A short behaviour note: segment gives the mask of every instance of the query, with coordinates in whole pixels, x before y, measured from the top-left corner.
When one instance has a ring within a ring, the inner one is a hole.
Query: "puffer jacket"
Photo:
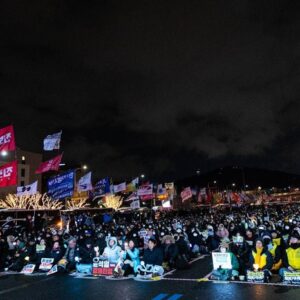
[[[104,249],[103,256],[107,257],[108,261],[112,263],[117,263],[120,257],[121,247],[117,245],[117,241],[116,237],[110,237],[107,241],[107,247]],[[114,241],[114,245],[112,247],[108,245],[110,244],[108,243],[112,240]]]

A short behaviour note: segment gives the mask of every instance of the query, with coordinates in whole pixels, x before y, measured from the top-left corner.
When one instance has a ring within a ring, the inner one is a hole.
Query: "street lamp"
[[[143,180],[145,178],[145,174],[141,174],[140,178],[141,177]]]
[[[87,170],[88,168],[88,166],[87,165],[83,165],[82,168],[83,170]]]

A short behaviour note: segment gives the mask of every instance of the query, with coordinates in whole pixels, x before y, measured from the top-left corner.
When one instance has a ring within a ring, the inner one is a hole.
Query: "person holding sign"
[[[219,280],[226,281],[231,279],[234,280],[239,274],[238,270],[239,268],[239,263],[236,257],[233,253],[229,251],[229,244],[225,242],[222,242],[220,246],[220,251],[218,252],[213,252],[212,254],[213,260],[214,270],[211,275],[211,279],[214,280]]]
[[[264,274],[264,282],[269,282],[270,279],[272,274],[271,274],[270,270],[272,269],[273,265],[273,260],[272,256],[268,250],[263,246],[263,240],[261,239],[257,239],[255,243],[255,246],[252,251],[250,255],[249,263],[251,267],[250,266],[251,271],[257,272],[261,270]]]
[[[284,279],[284,273],[287,272],[293,273],[296,272],[300,272],[300,238],[299,234],[295,230],[291,235],[289,243],[289,247],[284,251],[283,258],[283,264],[284,268],[281,268],[279,272],[280,275],[282,280]]]
[[[135,242],[132,239],[128,241],[130,242],[125,242],[124,245],[124,249],[121,253],[120,257],[123,263],[122,265],[123,275],[125,277],[131,274],[136,274],[137,272],[137,268],[140,264],[139,253],[139,249],[135,246]]]

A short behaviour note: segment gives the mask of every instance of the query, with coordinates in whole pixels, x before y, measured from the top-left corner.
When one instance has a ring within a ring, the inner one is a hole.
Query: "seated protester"
[[[288,247],[283,253],[283,268],[280,269],[279,273],[281,277],[282,280],[285,272],[299,272],[300,270],[300,238],[298,233],[294,231],[291,235]]]
[[[136,275],[138,266],[140,265],[139,253],[139,249],[136,247],[135,243],[131,238],[128,243],[125,240],[124,247],[124,251],[121,252],[122,267],[123,275],[125,277],[131,274],[132,274]]]
[[[21,241],[22,240],[17,239],[16,244],[17,242],[17,249],[12,259],[12,263],[9,267],[9,270],[20,272],[25,265],[30,261],[30,258],[28,254],[28,249],[26,246],[25,242]]]
[[[248,265],[249,257],[249,250],[250,248],[246,242],[244,238],[238,231],[235,237],[234,235],[232,239],[233,241],[231,248],[232,253],[237,257],[240,266],[239,271],[239,273],[245,275],[246,266]]]
[[[221,240],[229,238],[229,232],[225,227],[223,224],[220,224],[218,227],[218,229],[216,233],[216,234]]]
[[[204,242],[202,234],[197,229],[193,228],[192,228],[190,233],[189,235],[189,239],[191,246],[191,250],[193,254],[198,256],[201,254],[205,254],[207,253],[207,249]]]
[[[107,245],[102,255],[103,256],[108,259],[109,262],[114,263],[118,263],[120,256],[121,248],[122,247],[118,246],[116,237],[109,237],[107,241]]]
[[[229,249],[229,244],[225,242],[222,242],[220,245],[219,251],[222,253],[230,253],[231,263],[232,268],[231,269],[227,269],[217,268],[219,269],[213,271],[211,275],[211,279],[216,280],[220,280],[224,281],[237,278],[239,275],[238,268],[239,270],[239,263],[236,257]]]
[[[178,249],[178,255],[176,263],[176,267],[179,269],[185,269],[189,267],[190,266],[188,262],[190,258],[190,248],[183,236],[182,233],[178,233],[174,234],[175,243]],[[179,231],[178,229],[177,232]]]
[[[245,242],[248,244],[249,248],[249,249],[254,247],[255,243],[255,241],[257,238],[257,237],[254,233],[252,229],[247,229],[245,235]]]
[[[79,249],[79,253],[78,262],[76,265],[76,271],[80,273],[92,274],[92,267],[93,259],[96,255],[95,251],[93,247],[93,243],[91,239],[89,238],[87,238],[84,242],[84,246],[81,246]]]
[[[106,246],[107,245],[104,233],[100,231],[98,232],[97,233],[97,238],[95,243],[95,247],[99,247],[98,248],[99,253],[103,253]]]
[[[64,251],[65,250],[61,247],[59,242],[57,241],[56,240],[53,244],[52,248],[48,251],[47,257],[50,258],[54,258],[53,265],[57,264],[59,260],[63,257]]]
[[[37,265],[39,265],[41,263],[41,259],[46,257],[47,250],[46,247],[46,243],[45,239],[41,238],[37,244],[35,246],[35,255],[34,260]]]
[[[162,243],[163,256],[164,260],[164,261],[167,265],[167,269],[174,268],[176,268],[176,262],[178,257],[179,251],[177,246],[175,243],[174,237],[170,235],[165,235],[162,239],[161,243]]]
[[[151,271],[150,272],[154,274],[163,275],[164,271],[162,266],[163,262],[163,253],[161,249],[157,247],[157,241],[151,237],[148,242],[148,247],[144,252],[143,260],[142,265],[149,266],[151,266],[151,269],[146,268]]]
[[[272,241],[274,245],[276,245],[281,248],[282,251],[282,239],[278,231],[276,230],[272,230],[271,233]]]
[[[77,243],[76,239],[71,237],[68,242],[68,244],[67,248],[63,257],[58,263],[58,267],[60,267],[60,270],[63,271],[63,270],[69,272],[75,270],[76,264],[78,262],[79,252],[79,247],[77,244]]]
[[[207,227],[207,234],[208,236],[206,241],[208,249],[210,252],[215,250],[219,248],[220,240],[220,238],[215,234],[213,226],[209,225]]]
[[[264,247],[271,253],[273,260],[273,266],[271,271],[278,271],[282,264],[281,253],[281,249],[275,244],[274,244],[270,235],[266,234],[267,235],[264,235],[262,239],[263,239]]]
[[[263,240],[261,239],[257,239],[250,255],[249,262],[250,267],[251,271],[263,271],[264,273],[264,282],[269,282],[270,277],[271,279],[271,274],[270,270],[272,269],[273,265],[273,260],[272,256],[269,251],[265,248],[263,246]]]

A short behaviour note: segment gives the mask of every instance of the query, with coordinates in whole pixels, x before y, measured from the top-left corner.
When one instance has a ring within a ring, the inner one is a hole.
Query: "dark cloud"
[[[299,15],[300,9],[298,1],[257,1],[241,0],[229,1],[87,1],[3,1],[0,14],[1,36],[0,62],[1,124],[15,123],[19,147],[40,151],[42,137],[56,130],[63,129],[63,145],[66,161],[78,163],[85,162],[92,166],[98,176],[131,177],[142,172],[158,177],[180,177],[193,172],[198,167],[204,170],[226,164],[242,164],[300,172],[300,165],[296,162],[299,148],[297,138],[300,129],[299,112],[300,22]]]

